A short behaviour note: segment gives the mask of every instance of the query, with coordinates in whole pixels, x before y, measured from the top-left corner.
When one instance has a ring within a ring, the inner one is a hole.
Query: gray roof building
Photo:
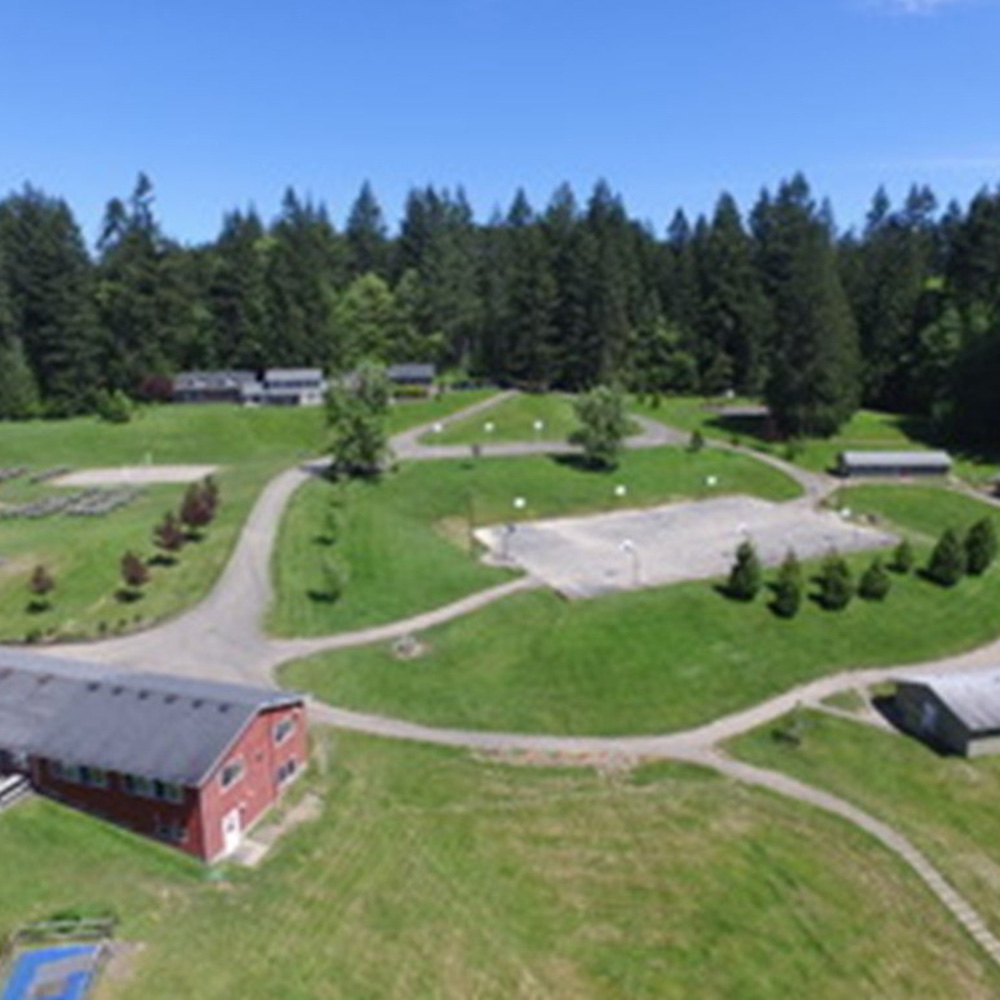
[[[896,700],[904,728],[933,744],[949,751],[971,756],[1000,752],[1000,667],[991,669],[944,674],[930,674],[911,679],[901,680],[897,683]]]
[[[943,475],[951,471],[952,459],[946,452],[925,450],[895,450],[891,451],[869,450],[851,450],[839,453],[837,467],[839,472],[844,475],[917,475],[922,474]]]
[[[436,376],[436,366],[432,363],[401,363],[387,366],[386,374],[390,381],[401,384],[429,384],[433,382]]]
[[[25,754],[122,773],[134,774],[190,787],[199,785],[259,711],[300,704],[300,695],[239,685],[184,679],[154,674],[122,674],[84,663],[56,659],[0,647],[0,751]]]

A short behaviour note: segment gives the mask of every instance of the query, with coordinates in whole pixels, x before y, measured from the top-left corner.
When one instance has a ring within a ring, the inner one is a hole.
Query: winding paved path
[[[842,799],[778,772],[763,769],[730,758],[719,748],[723,742],[778,718],[800,705],[815,704],[833,693],[928,671],[962,670],[1000,664],[1000,640],[969,653],[924,664],[843,672],[804,684],[759,704],[692,729],[663,735],[623,737],[576,737],[439,728],[315,703],[310,709],[315,721],[379,736],[501,754],[546,754],[583,763],[648,759],[678,760],[712,769],[734,780],[761,787],[837,816],[868,833],[910,867],[977,942],[995,965],[1000,966],[1000,942],[925,856],[889,825]],[[214,590],[198,606],[173,620],[142,633],[109,640],[41,649],[57,656],[74,656],[117,666],[226,680],[273,683],[273,669],[282,662],[322,651],[383,641],[426,629],[470,613],[490,603],[541,585],[529,577],[522,577],[412,618],[358,631],[314,639],[273,639],[264,635],[260,626],[273,597],[269,564],[281,516],[293,493],[322,467],[318,464],[284,471],[267,484],[250,515],[231,558]],[[774,457],[735,446],[713,444],[750,455],[786,473],[802,485],[806,496],[794,503],[817,503],[838,485],[828,477],[808,472]],[[428,445],[420,441],[433,424],[408,430],[392,440],[396,455],[407,460],[464,457],[470,452],[466,446]],[[688,436],[647,418],[637,418],[643,430],[627,443],[630,448],[684,443]],[[481,450],[484,457],[572,451],[569,445],[551,442],[489,444]],[[462,420],[498,405],[513,394],[503,393],[450,416],[442,424]]]

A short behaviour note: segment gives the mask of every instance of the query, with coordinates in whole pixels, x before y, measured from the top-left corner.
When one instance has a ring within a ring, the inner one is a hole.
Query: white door
[[[241,824],[240,811],[238,808],[232,810],[224,816],[222,823],[222,830],[224,849],[224,854],[228,855],[234,852],[240,844],[241,834]]]

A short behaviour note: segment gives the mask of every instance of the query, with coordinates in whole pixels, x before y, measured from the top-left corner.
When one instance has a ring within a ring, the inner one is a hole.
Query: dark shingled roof
[[[190,786],[200,785],[253,718],[262,710],[301,704],[301,695],[246,686],[179,678],[164,675],[111,673],[89,664],[53,660],[40,656],[0,648],[0,748]]]
[[[436,366],[432,363],[400,363],[389,366],[386,370],[387,377],[392,381],[423,381],[432,382],[436,375]]]

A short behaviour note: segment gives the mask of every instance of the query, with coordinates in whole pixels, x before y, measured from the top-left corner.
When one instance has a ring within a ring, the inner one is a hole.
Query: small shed
[[[436,366],[432,363],[401,363],[388,366],[385,373],[392,384],[430,387],[436,377]]]
[[[839,454],[837,460],[837,473],[845,477],[944,476],[951,471],[952,459],[946,452],[920,450],[872,451],[844,451]]]
[[[902,728],[940,750],[969,757],[1000,753],[1000,667],[990,669],[947,674],[933,674],[897,682],[895,702],[899,722]]]

